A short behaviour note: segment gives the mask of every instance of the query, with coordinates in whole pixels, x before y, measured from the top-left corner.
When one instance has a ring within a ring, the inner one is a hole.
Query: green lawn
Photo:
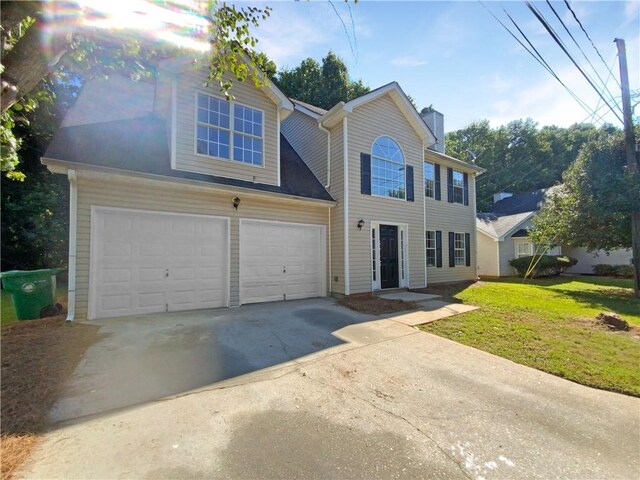
[[[631,280],[594,277],[563,277],[529,280],[514,278],[485,281],[455,293],[454,297],[468,304],[480,306],[479,310],[421,326],[424,330],[588,386],[640,396],[640,301],[632,297],[632,284]],[[636,328],[630,332],[612,332],[594,324],[593,320],[600,311],[614,311]]]
[[[3,289],[0,289],[0,322],[2,326],[8,325],[17,321],[10,293]],[[67,294],[67,287],[66,283],[57,282],[57,301],[66,304]]]

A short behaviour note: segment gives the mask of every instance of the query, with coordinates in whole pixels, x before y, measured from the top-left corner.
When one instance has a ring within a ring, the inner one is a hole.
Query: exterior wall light
[[[233,207],[237,210],[241,200],[240,199],[240,198],[236,196],[232,200]]]
[[[357,224],[358,229],[361,230],[362,230],[363,225],[364,227],[365,221],[362,219],[360,219]]]

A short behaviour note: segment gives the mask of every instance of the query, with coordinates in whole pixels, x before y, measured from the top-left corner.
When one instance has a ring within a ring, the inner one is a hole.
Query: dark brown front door
[[[398,227],[390,225],[380,225],[380,265],[381,289],[394,288],[398,288],[399,284],[398,251]]]

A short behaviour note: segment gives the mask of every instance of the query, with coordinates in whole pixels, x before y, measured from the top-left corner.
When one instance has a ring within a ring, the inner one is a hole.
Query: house
[[[566,270],[567,273],[592,274],[594,264],[629,264],[631,260],[631,250],[616,250],[608,254],[604,251],[589,253],[585,247],[576,247],[535,245],[530,239],[528,231],[533,227],[532,220],[556,187],[552,187],[523,194],[514,195],[508,192],[501,192],[494,195],[494,204],[489,212],[478,213],[476,223],[478,234],[478,275],[483,276],[490,276],[494,277],[515,275],[515,270],[508,264],[511,259],[538,254],[567,255],[578,260],[576,265]]]
[[[50,171],[68,176],[70,189],[69,319],[92,319],[146,313],[236,306],[249,303],[369,292],[386,289],[423,287],[429,284],[476,278],[475,178],[483,170],[443,154],[442,115],[433,111],[417,112],[396,82],[326,111],[288,98],[272,83],[233,82],[234,99],[228,101],[214,88],[204,86],[208,68],[173,59],[161,62],[154,82],[133,82],[118,76],[86,83],[42,160]]]

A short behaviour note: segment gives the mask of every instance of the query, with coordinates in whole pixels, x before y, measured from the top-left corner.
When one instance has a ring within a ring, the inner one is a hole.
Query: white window
[[[529,242],[520,242],[516,244],[516,257],[518,258],[528,256],[532,256],[533,254],[533,244]]]
[[[435,187],[435,169],[434,164],[429,162],[424,162],[424,180],[425,196],[432,198],[434,197]]]
[[[377,263],[376,252],[376,229],[372,227],[372,279],[375,285],[376,279],[376,267]]]
[[[463,173],[455,170],[453,170],[453,203],[464,203],[464,178]]]
[[[263,112],[199,92],[197,93],[197,101],[196,153],[222,159],[259,166],[263,165]],[[231,117],[233,117],[233,125],[231,125]]]
[[[403,154],[398,144],[391,138],[387,136],[380,136],[374,143],[372,147],[371,160],[371,193],[374,195],[403,199],[405,198],[405,163]]]
[[[454,233],[454,260],[456,266],[463,266],[466,264],[465,255],[465,237],[464,233]]]
[[[436,267],[436,231],[426,231],[426,267]]]

